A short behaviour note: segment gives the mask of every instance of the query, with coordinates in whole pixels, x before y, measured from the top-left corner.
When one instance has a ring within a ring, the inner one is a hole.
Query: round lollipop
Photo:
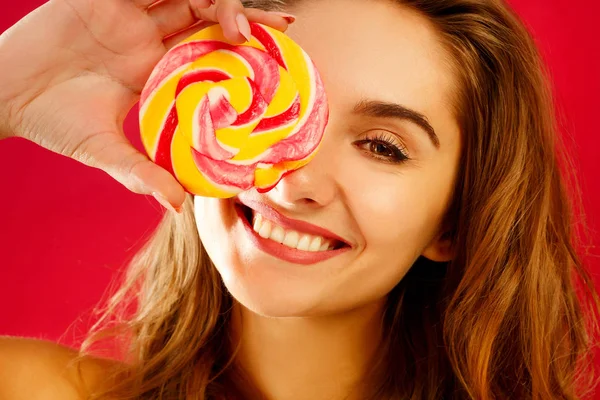
[[[227,198],[254,187],[263,192],[272,189],[285,174],[304,166],[313,158],[322,138],[328,118],[328,104],[322,81],[312,61],[303,49],[283,33],[263,25],[251,23],[252,40],[242,45],[230,45],[226,40],[219,25],[213,25],[194,34],[170,50],[154,69],[142,93],[140,103],[140,132],[145,149],[152,160],[172,173],[189,193],[202,196]]]

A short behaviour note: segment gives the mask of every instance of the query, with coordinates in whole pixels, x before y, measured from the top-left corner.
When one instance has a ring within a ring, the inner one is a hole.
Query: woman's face
[[[286,177],[270,192],[262,194],[252,190],[226,200],[195,197],[195,211],[200,237],[228,289],[241,304],[260,314],[270,316],[302,316],[331,314],[378,303],[402,278],[420,255],[436,261],[447,261],[451,256],[446,242],[439,237],[444,233],[443,218],[451,200],[460,154],[460,134],[451,103],[455,82],[447,55],[427,20],[414,12],[388,2],[320,0],[293,10],[298,18],[287,33],[303,47],[315,62],[323,78],[330,106],[330,119],[319,151],[311,163]],[[265,239],[245,227],[244,220],[236,211],[237,200],[255,209],[254,216],[262,214],[262,223],[255,225]],[[332,238],[344,239],[331,244],[338,250],[322,250]]]

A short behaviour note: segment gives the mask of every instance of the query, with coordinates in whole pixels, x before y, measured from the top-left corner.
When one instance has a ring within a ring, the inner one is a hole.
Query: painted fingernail
[[[211,4],[213,4],[213,6],[216,2],[216,0],[210,0]]]
[[[270,12],[275,15],[279,16],[285,19],[288,23],[289,24],[293,23],[296,19],[296,18],[294,15],[287,13],[275,11]]]
[[[166,209],[172,212],[177,213],[181,213],[181,207],[177,207],[180,209],[179,211],[169,203],[167,199],[159,193],[157,192],[152,192],[151,195],[155,198],[157,202],[163,206]]]
[[[248,41],[252,40],[251,39],[251,29],[248,21],[245,15],[243,14],[238,14],[236,17],[236,23],[240,32],[244,38]]]

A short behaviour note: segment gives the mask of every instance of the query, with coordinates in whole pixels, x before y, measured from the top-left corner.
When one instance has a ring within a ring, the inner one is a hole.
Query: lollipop
[[[313,63],[305,52],[285,34],[263,25],[251,23],[252,40],[240,46],[228,44],[219,25],[214,25],[198,32],[171,49],[155,67],[141,95],[140,106],[140,128],[143,145],[152,160],[173,174],[189,193],[201,196],[227,198],[254,187],[263,192],[270,190],[287,174],[307,164],[314,156],[320,144],[328,118],[328,104],[322,81]]]

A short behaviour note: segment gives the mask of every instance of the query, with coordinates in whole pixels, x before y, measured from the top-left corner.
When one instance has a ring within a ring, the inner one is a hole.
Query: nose
[[[267,195],[271,201],[280,206],[289,209],[310,209],[320,208],[326,206],[334,201],[339,192],[339,185],[336,179],[336,170],[338,162],[334,149],[334,144],[332,138],[328,138],[326,133],[314,158],[305,166],[283,177],[281,180]]]

